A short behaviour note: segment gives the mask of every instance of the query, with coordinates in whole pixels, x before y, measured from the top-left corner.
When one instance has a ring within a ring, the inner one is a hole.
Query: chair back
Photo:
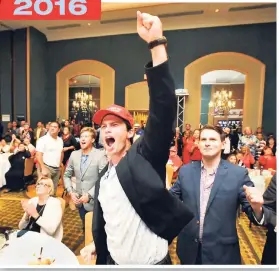
[[[34,158],[27,158],[26,160],[25,158],[24,174],[24,176],[29,176],[33,174],[34,162]]]
[[[66,203],[64,199],[60,197],[57,197],[57,199],[59,199],[61,204],[62,210],[62,214],[64,215]]]
[[[87,213],[86,212],[85,219],[85,246],[90,244],[93,241],[92,228],[93,212],[92,211]]]
[[[170,188],[171,186],[173,174],[174,171],[172,166],[168,164],[166,166],[166,179],[167,185],[166,183],[167,188]]]

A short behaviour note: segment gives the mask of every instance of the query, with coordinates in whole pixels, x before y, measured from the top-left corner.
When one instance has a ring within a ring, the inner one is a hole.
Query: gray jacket
[[[102,170],[107,164],[107,158],[104,150],[101,150],[93,148],[89,155],[86,166],[82,175],[80,170],[81,162],[82,150],[73,151],[70,156],[69,161],[64,174],[64,185],[68,192],[74,191],[72,186],[71,177],[76,176],[76,188],[75,192],[82,195],[84,191],[85,192],[89,193],[92,198],[88,203],[84,203],[84,208],[88,211],[93,211],[94,196],[95,190],[95,184],[99,177],[99,174]]]

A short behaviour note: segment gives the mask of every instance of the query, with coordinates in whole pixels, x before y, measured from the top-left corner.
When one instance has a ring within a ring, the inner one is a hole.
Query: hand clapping
[[[36,217],[38,216],[38,213],[35,206],[31,203],[28,202],[28,200],[22,200],[21,203],[23,209],[29,216]]]

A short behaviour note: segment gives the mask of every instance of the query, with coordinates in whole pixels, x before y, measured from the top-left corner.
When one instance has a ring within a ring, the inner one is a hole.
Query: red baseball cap
[[[129,122],[129,123],[132,129],[133,128],[134,122],[133,116],[130,113],[127,109],[121,106],[113,104],[114,105],[112,105],[105,109],[101,109],[96,112],[93,117],[93,122],[99,125],[101,125],[103,118],[107,115],[114,115],[119,117]]]

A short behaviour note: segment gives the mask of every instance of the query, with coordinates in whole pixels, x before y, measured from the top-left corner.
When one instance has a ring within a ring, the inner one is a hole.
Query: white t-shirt
[[[161,261],[168,254],[168,241],[158,236],[150,230],[134,209],[123,189],[120,183],[114,166],[112,166],[101,179],[98,199],[101,205],[105,222],[105,229],[107,236],[107,243],[108,249],[113,260],[119,265],[130,264],[155,264]]]
[[[46,135],[42,137],[37,140],[36,149],[37,152],[39,152],[43,153],[43,162],[47,165],[53,167],[59,167],[60,165],[61,159],[61,155],[63,148],[63,141],[59,136],[55,139],[49,135],[49,133],[46,134]]]

